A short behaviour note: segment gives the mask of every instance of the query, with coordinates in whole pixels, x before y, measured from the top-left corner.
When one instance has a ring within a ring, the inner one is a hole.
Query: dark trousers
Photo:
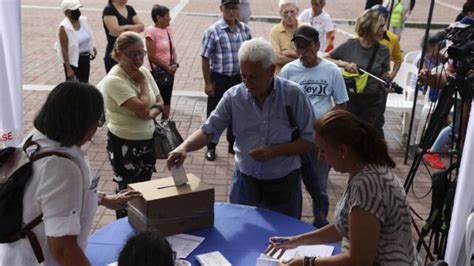
[[[212,71],[211,76],[211,80],[214,84],[215,90],[214,96],[208,96],[207,103],[207,116],[208,118],[213,110],[214,110],[226,91],[233,86],[238,84],[242,82],[240,75],[229,76],[225,76]],[[230,125],[227,130],[227,140],[229,144],[229,151],[231,147],[232,148],[235,141],[235,137],[232,132],[232,125]],[[207,145],[208,149],[215,149],[217,143],[212,142]]]
[[[300,154],[301,162],[301,174],[303,182],[312,199],[313,216],[314,218],[313,225],[318,228],[321,228],[327,224],[328,224],[327,218],[329,207],[329,200],[327,192],[327,182],[330,169],[329,165],[323,161],[318,159],[319,150],[318,148],[314,148],[309,151],[301,155]]]
[[[385,119],[384,114],[386,109],[386,105],[388,96],[388,93],[386,92],[382,92],[380,101],[379,110],[379,115],[376,120],[375,123],[375,127],[381,136],[384,138],[384,136],[383,127],[385,123]]]
[[[79,57],[78,63],[78,67],[75,67],[71,65],[71,67],[73,70],[75,75],[74,79],[82,83],[88,83],[89,81],[90,67],[90,62],[89,53],[85,54],[81,54]],[[63,66],[65,75],[65,79],[68,80],[67,75],[66,67],[64,63]]]
[[[146,181],[149,181],[155,168],[156,159],[153,148],[153,140],[128,140],[120,138],[109,131],[107,135],[107,145],[106,147],[114,174],[113,181],[117,183],[117,192],[121,190],[126,189],[128,184]],[[126,217],[128,212],[124,209],[116,211],[117,218]]]
[[[301,179],[301,173],[300,169],[295,170],[285,176],[278,179],[266,180],[261,180],[245,174],[236,169],[233,176],[231,185],[230,200],[231,203],[247,205],[265,208],[299,219],[301,218],[302,206]]]
[[[117,64],[117,60],[116,62],[111,56],[111,51],[107,51],[106,49],[104,59],[105,70],[106,68],[106,73],[108,73],[110,71],[113,66]]]
[[[350,94],[349,99],[347,111],[351,112],[363,121],[375,127],[377,127],[376,122],[380,115],[382,115],[380,106],[382,98],[382,94]],[[380,136],[383,136],[383,131],[381,128],[376,128],[379,133],[382,132]]]

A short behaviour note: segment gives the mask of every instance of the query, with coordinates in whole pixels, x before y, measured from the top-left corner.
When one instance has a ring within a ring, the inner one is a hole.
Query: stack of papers
[[[213,252],[197,255],[196,258],[200,263],[203,266],[231,266],[231,263],[218,251],[214,251],[216,252]]]
[[[178,235],[174,235],[166,237],[171,246],[172,250],[176,252],[177,254],[177,258],[184,258],[188,257],[191,252],[195,249],[203,242],[205,238],[187,234],[176,234]]]
[[[278,266],[280,261],[286,261],[292,258],[296,257],[313,256],[322,257],[327,256],[331,256],[334,248],[333,246],[325,245],[304,245],[298,247],[294,249],[290,249],[286,250],[282,257],[279,259],[277,259],[280,254],[280,251],[276,253],[271,257],[264,254],[261,254],[257,259],[256,266]]]

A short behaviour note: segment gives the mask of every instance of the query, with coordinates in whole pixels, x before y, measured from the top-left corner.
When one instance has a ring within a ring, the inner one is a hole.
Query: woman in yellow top
[[[144,48],[144,41],[140,35],[131,31],[120,33],[115,43],[111,56],[118,62],[104,78],[103,90],[105,105],[109,117],[108,126],[107,150],[114,173],[114,181],[118,183],[117,191],[124,189],[130,183],[140,182],[150,180],[156,160],[153,149],[154,118],[159,114],[162,107],[162,100],[155,82],[148,69],[142,66],[146,52]],[[127,215],[125,210],[117,211],[117,218],[123,217]]]

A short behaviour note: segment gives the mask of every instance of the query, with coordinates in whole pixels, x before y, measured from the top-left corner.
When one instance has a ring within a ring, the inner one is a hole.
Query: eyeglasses
[[[106,122],[105,113],[102,113],[100,117],[99,118],[98,123],[97,121],[98,127],[102,127],[105,123]]]
[[[125,55],[130,58],[138,57],[142,57],[146,55],[147,53],[147,51],[143,50],[137,50],[139,51],[134,51],[124,52]]]

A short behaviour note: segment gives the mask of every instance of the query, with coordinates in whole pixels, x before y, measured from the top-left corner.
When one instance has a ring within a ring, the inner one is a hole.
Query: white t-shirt
[[[349,99],[345,85],[341,72],[335,64],[324,59],[316,66],[309,68],[302,65],[301,61],[297,59],[285,65],[279,75],[284,78],[299,83],[308,96],[312,106],[315,117],[317,119],[332,109],[332,103],[331,99],[333,99],[335,104],[341,104],[347,102]]]
[[[0,266],[23,265],[59,265],[52,256],[48,248],[47,237],[60,237],[70,235],[76,235],[78,244],[85,253],[88,239],[98,201],[96,190],[98,180],[91,180],[89,162],[86,154],[78,146],[66,147],[61,147],[59,143],[52,141],[39,132],[35,130],[33,139],[39,143],[42,151],[56,151],[67,154],[72,160],[55,156],[46,157],[37,161],[33,164],[33,175],[26,187],[23,199],[23,227],[43,212],[43,221],[33,229],[42,248],[45,260],[43,264],[38,264],[30,243],[27,238],[8,244],[0,244]]]
[[[299,20],[309,24],[317,30],[319,34],[320,46],[320,51],[324,52],[326,48],[326,33],[334,30],[333,22],[330,16],[327,12],[323,10],[321,14],[317,16],[313,16],[311,7],[302,11],[299,17]]]

